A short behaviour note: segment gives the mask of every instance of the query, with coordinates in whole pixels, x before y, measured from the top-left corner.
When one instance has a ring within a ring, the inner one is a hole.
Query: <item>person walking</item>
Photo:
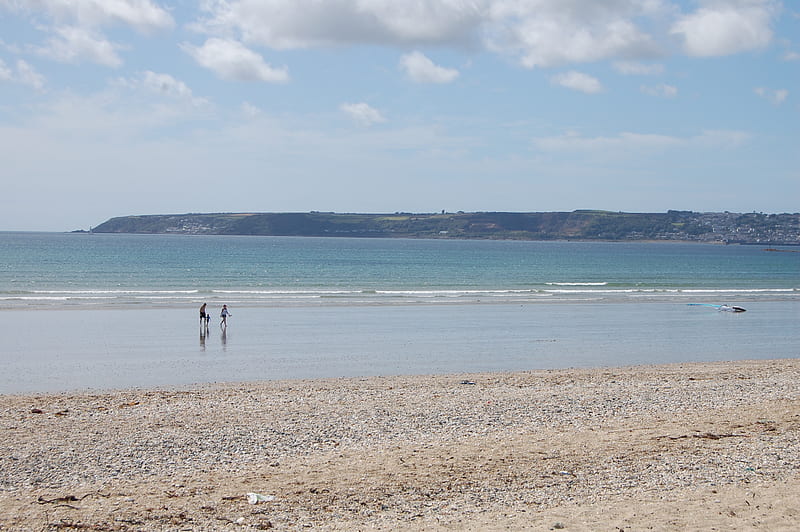
[[[210,319],[210,315],[206,312],[207,303],[203,303],[203,304],[200,308],[200,319],[201,327],[203,326],[208,327],[208,323]]]
[[[229,311],[227,307],[227,305],[223,305],[220,316],[221,316],[221,321],[220,326],[222,327],[226,327],[227,325],[227,318],[232,315]]]

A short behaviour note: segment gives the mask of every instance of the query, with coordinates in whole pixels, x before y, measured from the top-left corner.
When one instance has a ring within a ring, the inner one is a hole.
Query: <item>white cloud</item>
[[[661,66],[636,63],[665,55],[669,42],[677,35],[689,56],[725,55],[763,47],[772,40],[771,24],[779,9],[779,0],[697,0],[699,7],[691,13],[681,14],[677,0],[431,0],[399,3],[395,0],[209,0],[202,4],[203,17],[191,24],[192,28],[210,36],[228,39],[235,38],[247,45],[281,49],[358,45],[417,47],[440,45],[473,50],[480,47],[514,57],[526,68],[551,67],[611,59],[620,61],[619,71],[630,74],[653,74],[661,72]]]
[[[174,26],[174,21],[169,12],[150,0],[28,0],[24,2],[6,2],[12,10],[28,12],[42,12],[59,24],[78,25],[84,27],[98,27],[122,23],[133,27],[140,31],[147,33],[154,31],[169,29]]]
[[[277,49],[287,49],[344,44],[401,44],[466,43],[472,38],[476,27],[480,22],[485,0],[447,0],[416,2],[398,2],[394,0],[267,0],[233,0],[224,2],[207,2],[204,7],[209,16],[195,24],[195,28],[214,35],[240,34],[245,42]]]
[[[500,1],[490,2],[490,21],[486,29],[488,45],[490,49],[518,55],[522,64],[528,68],[557,66],[565,64],[596,61],[611,58],[636,58],[651,57],[660,53],[654,38],[636,26],[638,18],[658,15],[665,9],[661,0],[644,1],[624,0],[609,2],[583,2],[552,0],[535,0],[527,2]]]
[[[187,44],[181,46],[183,50],[193,57],[198,64],[215,72],[220,78],[228,80],[243,81],[286,82],[289,78],[288,72],[286,68],[277,69],[267,64],[261,56],[244,46],[240,42],[216,38],[210,38],[200,48]]]
[[[616,136],[586,137],[574,132],[568,132],[563,135],[552,137],[540,137],[532,140],[533,146],[539,150],[551,152],[558,151],[593,152],[601,154],[613,151],[632,153],[644,149],[662,151],[670,148],[681,147],[692,147],[705,149],[712,148],[730,148],[739,146],[749,140],[750,135],[742,131],[728,130],[707,130],[698,135],[691,137],[678,137],[666,135],[623,132]]]
[[[45,86],[45,78],[39,73],[29,64],[23,60],[17,60],[15,70],[7,66],[4,61],[0,58],[0,82],[8,82],[15,83],[30,87],[39,92],[43,91]]]
[[[169,12],[150,0],[30,0],[24,1],[0,0],[0,6],[17,13],[29,14],[33,17],[41,15],[48,23],[35,22],[36,27],[50,35],[44,46],[31,47],[35,52],[60,62],[75,63],[86,61],[111,67],[119,67],[123,61],[116,52],[123,46],[112,43],[100,32],[99,28],[120,25],[129,26],[142,33],[148,34],[174,27],[174,21]]]
[[[121,78],[115,81],[114,85],[136,90],[142,89],[148,93],[163,96],[182,103],[195,107],[202,107],[208,105],[208,100],[194,95],[192,90],[183,82],[168,74],[150,71],[146,71],[133,78],[125,79]]]
[[[681,140],[671,136],[652,134],[643,134],[624,132],[615,137],[585,137],[573,132],[568,132],[562,136],[534,138],[533,143],[534,147],[543,151],[592,151],[603,152],[613,149],[625,149],[634,148],[639,149],[647,147],[661,149],[680,144]]]
[[[772,0],[706,0],[701,8],[690,14],[682,17],[673,25],[671,32],[683,39],[683,45],[687,54],[701,57],[722,56],[762,48],[769,44],[773,35],[771,24],[777,10],[776,3]]]
[[[368,103],[345,103],[340,106],[341,110],[350,116],[353,120],[362,125],[367,126],[385,122],[386,120],[379,111],[367,104]]]
[[[673,98],[677,96],[678,92],[677,87],[665,84],[659,84],[661,85],[649,86],[641,86],[640,89],[643,93],[653,96],[668,98]]]
[[[761,87],[754,89],[755,94],[767,100],[776,105],[779,105],[785,102],[789,94],[789,91],[785,89],[780,89],[774,90]]]
[[[430,0],[422,2],[398,2],[394,0],[291,0],[233,0],[224,2],[208,2],[204,7],[208,17],[193,24],[194,29],[216,36],[239,35],[244,42],[279,49],[290,49],[320,46],[363,44],[402,46],[444,45],[465,48],[482,44],[491,50],[516,56],[525,67],[548,67],[577,62],[595,61],[611,57],[630,58],[651,57],[659,52],[655,39],[638,26],[640,20],[660,16],[668,11],[667,0],[615,0],[611,2],[581,2],[561,0]]]
[[[771,25],[779,9],[779,0],[698,0],[698,9],[682,15],[676,0],[430,0],[406,3],[394,0],[206,0],[199,3],[199,17],[188,26],[209,36],[203,46],[182,45],[198,62],[224,79],[278,82],[289,80],[288,69],[271,67],[254,49],[258,46],[281,49],[367,44],[408,48],[437,45],[473,50],[481,48],[512,56],[527,68],[550,67],[612,59],[617,61],[615,68],[623,74],[649,75],[662,73],[663,66],[641,62],[664,55],[669,34],[678,37],[689,55],[702,56],[724,55],[766,46],[772,39]],[[29,13],[50,22],[37,25],[55,34],[41,50],[61,61],[88,61],[113,67],[120,66],[119,47],[98,31],[102,28],[124,24],[145,33],[171,29],[176,25],[170,11],[154,0],[0,0],[0,6],[18,13]],[[402,65],[410,78],[418,82],[445,83],[454,80],[459,71],[424,62],[429,60],[417,52],[404,57]]]
[[[663,73],[664,69],[663,65],[658,63],[652,64],[630,61],[618,61],[613,63],[613,67],[620,73],[626,75],[659,75]]]
[[[84,60],[111,67],[119,67],[123,62],[116,52],[117,46],[107,40],[102,36],[83,28],[72,26],[64,26],[55,29],[56,36],[50,38],[46,46],[39,48],[37,52],[56,61],[68,63],[77,63]]]
[[[428,83],[445,84],[454,81],[459,75],[458,70],[441,67],[432,62],[429,58],[420,52],[416,51],[402,56],[400,64],[410,79],[418,83]]]
[[[570,89],[580,91],[589,94],[600,93],[603,89],[602,85],[599,80],[587,74],[575,71],[570,71],[565,73],[554,75],[550,79],[553,83]]]
[[[791,51],[787,51],[782,58],[786,61],[800,61],[800,53]]]
[[[36,71],[33,67],[23,60],[17,60],[17,77],[20,83],[33,88],[38,91],[43,90],[45,81],[44,77]]]
[[[28,131],[83,146],[91,152],[93,145],[115,139],[123,144],[130,140],[157,143],[173,137],[173,133],[180,131],[183,125],[203,121],[214,120],[215,108],[202,98],[196,96],[186,84],[170,75],[150,71],[139,73],[131,77],[112,79],[104,89],[90,94],[80,94],[74,91],[52,91],[49,98],[41,99],[18,112],[20,123],[29,123]]]
[[[242,112],[246,117],[251,118],[256,118],[262,114],[262,110],[258,107],[249,102],[243,102],[240,107]]]
[[[740,146],[750,140],[751,136],[749,133],[736,130],[705,130],[702,134],[691,138],[688,141],[694,144],[706,147],[731,148]]]

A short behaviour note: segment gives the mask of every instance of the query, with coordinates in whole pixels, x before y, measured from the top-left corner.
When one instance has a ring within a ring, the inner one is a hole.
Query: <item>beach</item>
[[[525,530],[796,530],[800,517],[800,359],[783,359],[521,372],[270,381],[113,391],[0,396],[0,530]]]
[[[797,317],[800,313],[800,301],[756,301],[747,303],[748,312],[736,314],[678,302],[643,303],[569,302],[530,304],[437,304],[280,308],[235,307],[229,326],[224,331],[214,322],[208,331],[198,334],[196,309],[134,309],[122,308],[4,312],[0,321],[0,349],[5,371],[0,372],[0,394],[10,394],[182,386],[219,382],[315,379],[380,375],[419,375],[526,371],[536,369],[611,367],[673,363],[792,358],[798,355]]]

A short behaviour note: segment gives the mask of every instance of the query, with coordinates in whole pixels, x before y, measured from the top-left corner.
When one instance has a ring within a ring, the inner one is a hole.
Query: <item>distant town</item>
[[[300,236],[466,239],[569,240],[635,241],[640,240],[701,242],[731,244],[800,245],[800,213],[789,214],[671,211],[664,213],[633,213],[587,210],[568,212],[473,212],[415,214],[398,212],[390,214],[357,214],[322,212],[294,213],[240,213],[184,214],[128,216],[113,218],[93,228],[90,232],[113,233]]]

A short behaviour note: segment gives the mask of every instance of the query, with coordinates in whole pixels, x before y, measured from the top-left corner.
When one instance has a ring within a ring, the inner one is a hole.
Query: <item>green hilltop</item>
[[[145,215],[112,218],[91,230],[96,233],[186,234],[343,237],[494,239],[544,240],[660,240],[789,245],[800,245],[800,214],[724,213],[697,213],[689,211],[669,211],[665,213],[632,213],[586,210],[570,212],[531,212],[527,213],[497,212],[411,214],[407,213],[379,214],[354,214],[319,212],[297,213],[236,213]]]

